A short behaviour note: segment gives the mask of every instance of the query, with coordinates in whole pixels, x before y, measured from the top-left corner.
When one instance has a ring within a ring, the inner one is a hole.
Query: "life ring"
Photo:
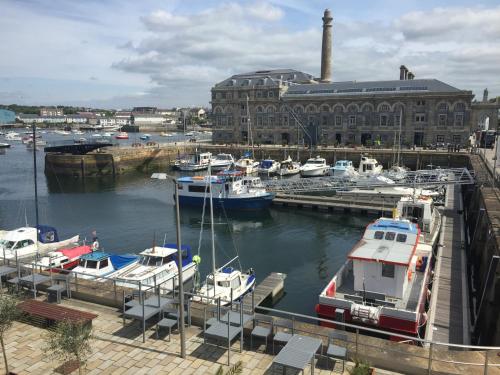
[[[202,176],[193,176],[192,179],[195,180],[203,180],[204,177]]]

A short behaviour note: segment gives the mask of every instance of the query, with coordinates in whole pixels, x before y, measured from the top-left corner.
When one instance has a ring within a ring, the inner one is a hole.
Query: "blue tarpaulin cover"
[[[138,256],[136,255],[131,255],[125,254],[127,255],[110,255],[110,260],[115,270],[118,270],[138,260]]]
[[[192,260],[191,247],[187,245],[181,245],[182,259],[182,263],[183,267],[187,265],[192,262]],[[176,244],[168,243],[169,244],[164,244],[164,248],[165,247],[173,249],[177,249],[177,245]],[[177,264],[178,260],[177,254],[174,254],[173,256]]]
[[[57,230],[53,227],[45,225],[38,225],[38,238],[39,242],[46,243],[48,243],[59,242],[58,233],[57,235]]]

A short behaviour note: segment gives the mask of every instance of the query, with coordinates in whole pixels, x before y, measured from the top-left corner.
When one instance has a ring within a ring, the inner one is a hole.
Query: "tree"
[[[17,299],[10,295],[6,294],[2,294],[0,297],[0,343],[2,350],[5,366],[5,373],[9,374],[8,362],[4,342],[4,338],[5,334],[12,326],[14,321],[17,317],[19,313],[17,307]]]
[[[92,351],[91,343],[92,337],[92,330],[91,326],[82,321],[75,321],[63,320],[52,330],[48,331],[46,338],[46,346],[43,350],[54,358],[65,362],[76,361],[80,375],[82,374],[82,367],[84,367]]]

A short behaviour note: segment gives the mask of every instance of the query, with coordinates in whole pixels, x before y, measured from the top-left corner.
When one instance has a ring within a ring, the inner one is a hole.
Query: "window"
[[[447,119],[447,115],[445,114],[439,114],[438,125],[441,126],[446,126]]]
[[[200,193],[209,192],[210,190],[210,186],[196,185],[189,185],[188,190],[190,192]]]
[[[392,264],[390,264],[382,263],[382,277],[390,278],[394,278],[395,270],[395,266]]]
[[[87,260],[86,267],[86,268],[97,269],[97,264],[98,262],[94,260]]]
[[[454,125],[457,126],[463,126],[463,114],[455,114],[455,120]]]
[[[257,117],[257,126],[263,126],[263,119],[261,115]]]
[[[273,91],[269,91],[268,93],[268,97],[270,98],[274,97],[274,92]]]
[[[396,232],[386,232],[385,236],[385,240],[392,241],[394,240],[396,234],[394,233]]]
[[[417,106],[425,106],[426,103],[425,100],[417,100],[417,103],[416,101]]]
[[[288,115],[284,115],[283,118],[283,124],[284,126],[288,126],[289,120]]]
[[[257,91],[256,93],[256,97],[258,98],[262,98],[262,92],[261,91]]]
[[[325,125],[326,126],[328,121],[328,117],[325,115],[323,115],[322,118],[322,125]]]
[[[390,105],[384,104],[380,106],[380,111],[383,112],[389,112],[390,107],[388,106]]]
[[[342,116],[338,115],[336,116],[335,117],[335,125],[338,126],[342,126]]]
[[[422,123],[420,122],[425,122],[425,114],[416,114],[415,117],[415,122],[420,123],[418,122]]]
[[[247,118],[245,117],[241,117],[241,121],[240,119],[241,124],[246,124],[247,122]]]
[[[461,111],[465,110],[465,106],[464,103],[457,103],[455,106],[455,110],[457,111]]]
[[[461,142],[461,135],[453,135],[453,143],[458,144],[462,143]]]
[[[399,126],[400,124],[401,119],[400,115],[397,115],[394,117],[395,125]]]
[[[374,239],[380,240],[383,239],[384,233],[383,231],[375,231],[374,235]]]
[[[231,287],[233,290],[239,288],[241,284],[241,282],[238,276],[237,278],[236,278],[232,280],[231,281]]]
[[[396,237],[396,241],[399,242],[403,243],[406,242],[407,236],[406,234],[398,233]]]
[[[102,269],[108,266],[108,259],[105,259],[101,261],[99,265],[99,268]]]
[[[445,139],[445,136],[443,135],[437,135],[436,138],[436,142],[440,143],[444,143]]]
[[[381,115],[380,118],[380,126],[387,126],[388,120],[388,116],[386,115]]]
[[[349,117],[349,125],[354,126],[356,125],[356,116],[352,115],[350,116]]]
[[[441,112],[447,112],[448,110],[448,105],[446,103],[442,103],[438,106],[438,110]]]

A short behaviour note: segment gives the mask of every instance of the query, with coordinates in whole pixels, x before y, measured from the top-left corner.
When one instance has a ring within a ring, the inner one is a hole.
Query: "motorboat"
[[[10,144],[6,143],[0,142],[0,149],[10,148],[11,146]]]
[[[91,135],[91,137],[96,138],[102,138],[103,136],[99,133],[95,133]]]
[[[116,139],[120,139],[124,140],[125,139],[129,139],[129,136],[127,132],[122,132],[118,133],[115,137]]]
[[[353,165],[352,161],[348,160],[338,160],[333,167],[330,168],[331,172],[331,174],[335,177],[344,177],[351,178],[357,175],[357,173]]]
[[[235,165],[235,169],[244,173],[248,175],[249,174],[255,173],[258,171],[259,163],[252,158],[250,156],[247,152],[242,158],[238,159],[234,164]]]
[[[234,159],[232,155],[224,153],[220,153],[213,157],[210,162],[211,164],[211,170],[216,171],[230,168],[234,163]]]
[[[215,176],[202,176],[182,177],[177,180],[179,188],[179,205],[194,206],[202,207],[205,203],[208,193],[212,192],[213,198],[213,206],[216,208],[254,210],[266,208],[271,204],[276,194],[267,192],[263,186],[259,177],[244,177],[241,171],[224,171]]]
[[[404,180],[407,176],[408,172],[408,168],[401,166],[397,165],[393,165],[390,169],[386,171],[386,176],[396,181],[400,181]]]
[[[139,289],[139,284],[146,287],[159,286],[161,289],[171,291],[178,286],[178,254],[177,245],[173,244],[167,244],[163,246],[154,246],[139,253],[139,261],[130,267],[128,267],[113,274],[113,277],[116,281],[116,285],[135,289]],[[184,282],[189,280],[195,275],[196,265],[192,259],[191,250],[190,246],[182,245],[182,264],[183,278]]]
[[[68,131],[64,130],[55,130],[54,133],[60,135],[64,135],[64,136],[72,134]]]
[[[5,136],[5,140],[10,141],[22,141],[22,138],[19,133],[13,132],[8,132]]]
[[[65,240],[59,240],[58,234],[56,229],[52,227],[44,225],[40,225],[36,228],[32,227],[22,227],[6,232],[0,242],[0,256],[9,259],[21,258],[37,254],[42,254],[78,243],[80,237],[77,235]]]
[[[367,156],[362,155],[361,157],[359,166],[358,171],[359,175],[364,176],[372,176],[381,174],[383,169],[382,165],[378,163],[379,162],[375,159]]]
[[[300,163],[298,162],[294,162],[289,155],[288,158],[284,160],[280,163],[280,167],[277,173],[277,174],[281,176],[294,175],[300,173]]]
[[[398,203],[394,218],[381,218],[368,225],[361,240],[353,247],[345,263],[334,276],[319,295],[319,302],[316,309],[318,316],[325,319],[338,320],[371,326],[391,332],[421,337],[427,318],[425,308],[429,292],[433,263],[433,256],[441,228],[441,216],[430,197],[404,197]]]
[[[280,163],[274,160],[270,159],[266,159],[261,161],[257,169],[258,174],[271,175],[276,174],[280,168]]]
[[[75,135],[83,135],[84,133],[83,131],[79,130],[72,130],[72,133]]]
[[[78,278],[89,279],[94,279],[102,277],[112,278],[114,273],[121,270],[124,270],[131,267],[138,262],[139,258],[137,255],[131,255],[127,254],[123,255],[112,254],[101,251],[95,251],[81,256],[78,266],[72,270],[76,274]]]
[[[82,255],[92,253],[92,246],[84,245],[74,247],[61,249],[56,251],[49,251],[46,256],[44,256],[35,262],[34,267],[41,267],[45,270],[49,270],[52,272],[61,272],[64,270],[71,270],[77,266]],[[27,264],[28,267],[32,266]]]
[[[87,139],[83,137],[82,137],[78,139],[74,139],[74,143],[77,144],[83,144],[87,142]]]
[[[162,137],[173,137],[173,134],[165,132],[161,132],[160,135]]]
[[[319,156],[314,157],[316,158],[311,158],[307,160],[305,164],[300,167],[300,173],[302,177],[310,177],[323,176],[327,175],[329,171],[329,167],[326,163],[326,159]]]
[[[113,134],[110,132],[104,132],[102,136],[107,138],[111,138]]]
[[[143,140],[149,140],[151,138],[151,134],[144,134],[140,136],[140,139]]]
[[[203,153],[197,153],[188,161],[184,160],[179,163],[178,168],[182,171],[195,171],[206,170],[211,160],[212,153],[208,152]]]

